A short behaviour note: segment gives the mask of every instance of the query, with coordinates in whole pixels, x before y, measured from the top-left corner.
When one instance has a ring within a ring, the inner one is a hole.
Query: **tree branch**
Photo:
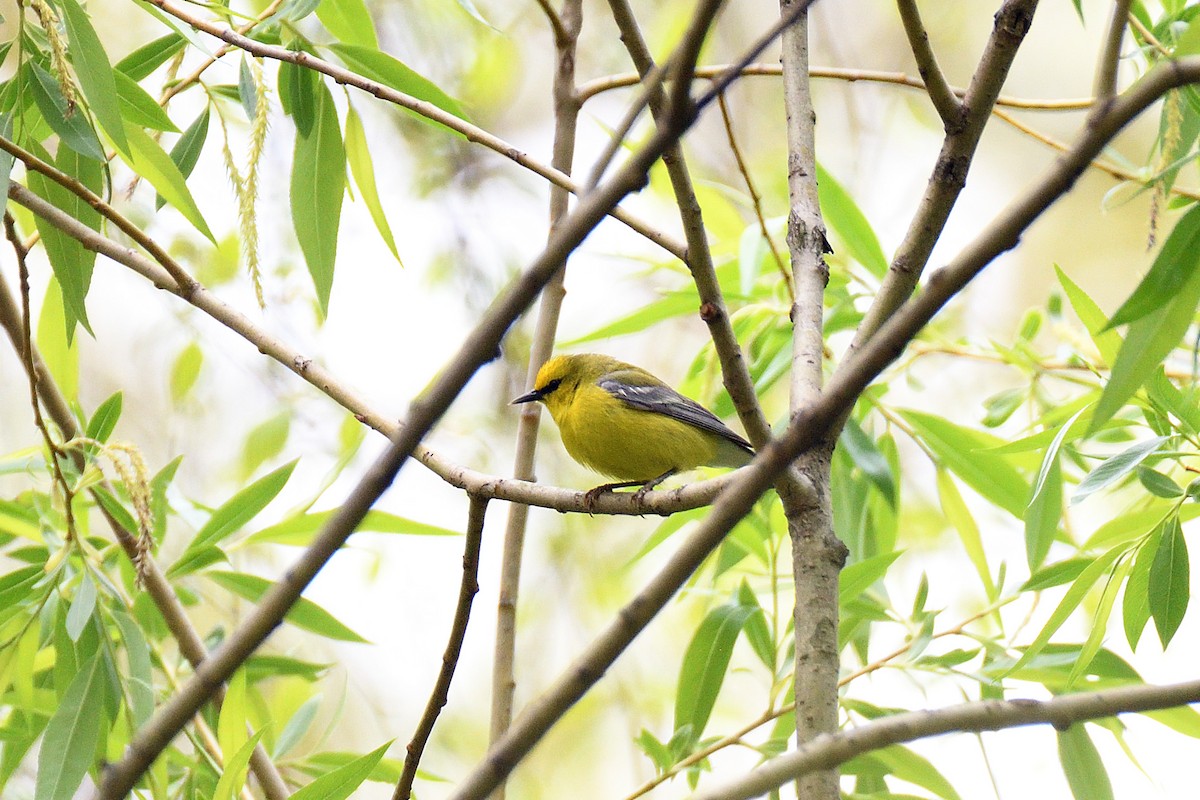
[[[256,56],[290,63],[325,75],[342,84],[355,87],[384,101],[400,106],[457,132],[471,142],[485,147],[578,196],[582,194],[582,188],[567,175],[535,160],[516,147],[485,130],[469,123],[431,104],[383,85],[305,52],[262,43],[239,34],[230,29],[193,15],[165,0],[146,0],[164,12],[203,32]],[[681,243],[622,209],[614,208],[608,214],[681,260],[686,260],[686,249]]]
[[[479,592],[478,575],[480,551],[488,499],[469,495],[469,513],[462,560],[462,576],[457,604],[448,643],[442,660],[442,667],[421,719],[407,748],[402,772],[393,796],[393,800],[406,800],[410,797],[421,757],[441,710],[447,703],[449,690],[461,652],[466,633],[474,596]]]
[[[1061,731],[1076,723],[1108,717],[1121,713],[1150,711],[1200,702],[1200,680],[1163,686],[1139,685],[1059,696],[1047,701],[1026,700],[972,702],[941,709],[903,713],[869,722],[857,728],[825,737],[771,760],[738,779],[695,794],[690,800],[746,800],[767,793],[800,776],[839,765],[857,756],[896,744],[948,733],[992,731],[1037,724],[1050,724]]]
[[[994,28],[963,102],[963,112],[959,126],[950,126],[923,196],[904,239],[896,252],[887,275],[853,340],[851,352],[861,347],[914,291],[934,246],[965,183],[969,169],[984,128],[1018,49],[1032,22],[1038,0],[1005,0],[996,15]]]
[[[261,599],[258,606],[182,687],[137,733],[121,760],[107,768],[97,796],[103,800],[121,800],[212,692],[238,668],[268,637],[314,577],[351,534],[406,461],[481,365],[494,358],[503,336],[580,243],[623,197],[645,185],[650,167],[695,120],[695,109],[689,104],[672,115],[673,125],[656,133],[643,147],[639,148],[607,182],[581,198],[575,210],[551,236],[546,248],[518,278],[496,299],[458,351],[425,392],[412,402],[406,423],[401,426],[388,449],[376,461],[290,570]],[[715,14],[720,0],[711,0],[698,8],[692,29]],[[685,45],[683,52],[696,52],[698,44]]]
[[[897,7],[907,36],[922,79],[929,97],[944,124],[949,128],[957,122],[962,110],[961,105],[954,91],[950,86],[941,70],[929,41],[928,34],[922,21],[915,0],[897,0]]]
[[[1098,59],[1094,89],[1096,109],[1103,110],[1116,94],[1119,62],[1121,54],[1121,47],[1128,19],[1132,0],[1113,0],[1111,13],[1104,41],[1104,47]]]

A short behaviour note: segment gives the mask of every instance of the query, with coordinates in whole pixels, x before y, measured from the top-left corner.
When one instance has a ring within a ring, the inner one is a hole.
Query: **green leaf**
[[[70,605],[66,618],[66,631],[70,639],[74,642],[78,642],[81,635],[90,621],[95,610],[97,595],[96,587],[88,572],[84,572],[77,591]]]
[[[368,779],[390,745],[390,741],[375,750],[344,765],[318,778],[292,795],[290,800],[346,800],[364,782]]]
[[[1006,674],[1010,674],[1026,664],[1046,647],[1051,637],[1061,626],[1082,601],[1086,594],[1100,577],[1109,571],[1116,559],[1128,551],[1128,546],[1122,543],[1113,547],[1097,558],[1081,572],[1064,596],[1032,644],[1028,646],[1014,665],[1008,669]]]
[[[286,620],[300,628],[335,640],[365,643],[365,639],[343,624],[327,611],[315,603],[300,597],[285,616]],[[258,602],[264,594],[274,586],[274,582],[257,576],[240,573],[212,570],[203,574],[235,594],[253,602]]]
[[[270,543],[297,546],[308,546],[315,535],[333,515],[335,511],[321,511],[297,515],[252,534],[240,544],[244,546]],[[460,536],[460,532],[454,530],[419,522],[374,509],[369,511],[356,529],[358,533],[370,532],[430,536]]]
[[[849,193],[818,163],[817,168],[818,192],[820,207],[825,219],[839,238],[839,245],[856,261],[878,278],[882,278],[887,272],[889,265],[872,227]]]
[[[1143,464],[1138,466],[1137,471],[1138,479],[1151,494],[1167,499],[1182,497],[1185,492],[1172,478]]]
[[[756,654],[772,675],[777,670],[775,643],[764,612],[748,582],[744,578],[738,589],[738,604],[755,609],[745,622],[744,629],[747,641]]]
[[[212,795],[213,800],[233,800],[245,784],[246,775],[249,762],[258,743],[266,729],[260,729],[251,737],[231,756],[227,753],[221,777],[218,782]]]
[[[202,527],[178,561],[168,570],[171,575],[185,574],[201,566],[196,560],[200,553],[213,550],[216,544],[237,531],[264,509],[282,490],[296,465],[293,461],[260,479],[237,493],[213,513],[206,524]],[[191,564],[193,568],[185,570],[185,564]],[[225,558],[218,550],[217,558]]]
[[[1135,651],[1146,624],[1150,617],[1149,592],[1149,576],[1158,551],[1163,532],[1170,519],[1163,519],[1138,548],[1125,588],[1123,600],[1123,628],[1131,651]]]
[[[217,729],[218,742],[223,753],[227,754],[235,752],[243,746],[249,737],[246,726],[248,718],[247,711],[247,683],[246,670],[240,667],[227,682],[226,694],[221,706]]]
[[[664,320],[695,314],[699,304],[699,298],[693,289],[677,292],[671,292],[660,298],[613,322],[607,324],[581,337],[560,343],[561,347],[567,348],[592,341],[630,334],[642,331]]]
[[[128,158],[131,168],[150,183],[162,197],[184,216],[198,231],[216,245],[215,240],[194,199],[179,168],[161,147],[142,130],[131,124],[125,129],[128,140]]]
[[[433,105],[465,121],[470,120],[458,102],[432,82],[395,58],[374,48],[347,43],[330,45],[330,49],[350,68],[366,77],[384,84],[396,90]],[[418,114],[418,119],[427,123],[434,122]]]
[[[886,765],[887,772],[897,778],[921,787],[946,800],[959,800],[959,796],[951,784],[928,760],[902,745],[894,745],[872,752],[871,756]]]
[[[1115,483],[1130,473],[1143,461],[1159,449],[1171,437],[1159,436],[1135,444],[1118,454],[1104,460],[1096,467],[1079,483],[1071,500],[1072,505],[1078,503],[1090,495]]]
[[[324,0],[316,9],[317,17],[329,32],[339,41],[348,44],[361,46],[378,50],[378,40],[374,24],[364,0]]]
[[[1090,430],[1094,432],[1115,415],[1126,402],[1156,371],[1168,354],[1178,345],[1190,326],[1200,297],[1200,269],[1195,268],[1199,248],[1192,255],[1189,278],[1165,305],[1138,319],[1129,326],[1127,333],[1095,411]]]
[[[289,61],[280,62],[278,82],[280,102],[285,113],[293,119],[300,137],[309,137],[316,118],[315,114],[318,101],[318,92],[321,87],[319,76],[311,70],[297,66]]]
[[[67,342],[71,343],[76,324],[82,324],[88,332],[92,332],[87,317],[85,299],[90,288],[95,260],[95,253],[38,216],[35,223],[62,292]],[[85,201],[61,186],[37,173],[30,172],[27,177],[30,189],[53,205],[94,230],[100,229],[100,214]],[[101,163],[81,155],[69,148],[60,147],[54,162],[57,169],[74,177],[98,195],[103,191],[103,177]]]
[[[889,567],[902,555],[904,551],[895,551],[874,556],[849,565],[843,569],[839,577],[839,593],[840,603],[844,605],[863,593],[885,575]]]
[[[119,390],[103,402],[97,409],[88,423],[85,434],[86,438],[102,443],[106,443],[120,417],[123,403],[123,394]]]
[[[286,409],[256,426],[248,433],[244,443],[240,461],[240,472],[243,480],[253,474],[262,464],[278,455],[283,450],[288,438],[292,413],[290,409]]]
[[[197,163],[206,141],[210,114],[210,107],[206,105],[202,111],[183,133],[173,146],[169,155],[178,168],[180,173],[185,179],[191,175]],[[156,208],[161,208],[167,201],[159,194],[156,198]]]
[[[129,148],[125,123],[122,118],[117,89],[112,68],[98,36],[92,27],[87,15],[75,0],[59,0],[68,37],[68,49],[80,86],[92,112],[113,142],[123,152],[127,152]]]
[[[58,81],[37,63],[27,62],[28,85],[39,110],[49,126],[60,137],[61,143],[82,155],[99,162],[105,161],[104,148],[89,122],[87,115],[69,108]]]
[[[11,172],[16,157],[4,150],[0,155],[0,214],[4,214],[7,208],[8,192],[11,182]],[[0,134],[3,138],[11,140],[13,135],[13,117],[9,114],[0,114]]]
[[[863,474],[878,488],[890,505],[894,508],[898,500],[895,478],[889,463],[872,439],[853,418],[849,418],[839,438],[839,446],[843,448]]]
[[[68,335],[70,331],[66,324],[67,315],[59,282],[53,276],[48,284],[38,321],[37,338],[38,348],[58,387],[69,401],[77,401],[79,381],[79,356],[78,347]]]
[[[1004,459],[987,451],[1000,441],[987,434],[961,427],[943,418],[911,410],[901,410],[901,415],[942,462],[948,468],[983,497],[1018,518],[1023,518],[1030,494],[1030,487],[1017,471]]]
[[[39,754],[35,794],[37,800],[71,800],[93,762],[97,747],[105,733],[108,723],[108,714],[106,710],[106,687],[107,681],[106,662],[101,653],[94,653],[93,657],[85,660],[64,693],[47,725]]]
[[[1102,759],[1086,730],[1083,723],[1078,723],[1071,726],[1065,731],[1058,731],[1058,752],[1066,779],[1076,800],[1112,800],[1113,796],[1112,788]]]
[[[728,667],[734,644],[746,621],[757,609],[732,601],[712,609],[700,624],[686,650],[680,672],[675,703],[674,730],[678,732],[687,728],[691,742],[699,741],[713,708]]]
[[[1136,321],[1169,304],[1182,292],[1187,291],[1187,286],[1200,263],[1200,206],[1196,206],[1178,221],[1166,240],[1148,272],[1130,296],[1113,315],[1107,327],[1112,328]]]
[[[1108,319],[1098,305],[1055,264],[1057,276],[1076,314],[1087,329],[1097,349],[1105,363],[1110,365],[1114,363],[1122,343],[1122,337],[1115,331],[1107,328]]]
[[[149,719],[154,709],[155,699],[151,658],[148,644],[136,622],[121,609],[113,609],[112,614],[120,630],[130,674],[125,679],[125,685],[130,697],[130,708],[134,725],[138,728]]]
[[[1047,462],[1048,469],[1039,475],[1038,484],[1024,516],[1024,526],[1026,545],[1027,562],[1031,572],[1037,569],[1044,562],[1056,534],[1062,514],[1062,496],[1063,484],[1061,468],[1056,457]],[[1047,459],[1052,458],[1048,452]]]
[[[381,237],[396,260],[402,264],[389,223],[383,210],[377,187],[373,165],[363,127],[359,116],[352,106],[348,106],[345,130],[345,142],[347,162],[360,194]]]
[[[289,752],[305,735],[309,730],[319,708],[321,699],[320,694],[306,700],[297,711],[291,716],[281,732],[272,752],[272,758],[278,760]]]
[[[169,382],[171,398],[173,403],[178,403],[186,397],[194,386],[198,378],[203,362],[203,351],[197,343],[192,340],[179,354],[172,365]]]
[[[257,89],[247,58],[243,55],[240,63],[238,89],[239,97],[248,120],[254,120],[256,116],[256,111],[259,100]]]
[[[987,597],[992,598],[996,596],[996,587],[990,571],[982,541],[980,530],[953,479],[945,469],[938,469],[936,480],[941,507],[947,519],[955,529],[972,564],[976,570],[984,587]]]
[[[114,77],[123,115],[128,122],[140,127],[169,132],[179,132],[177,128],[162,107],[133,79],[118,70],[113,72]]]
[[[1033,592],[1040,591],[1073,581],[1093,562],[1093,558],[1081,557],[1068,559],[1046,566],[1031,574],[1030,578],[1020,587],[1020,592]]]
[[[290,190],[292,216],[297,238],[315,287],[322,314],[327,313],[333,278],[341,210],[345,190],[346,160],[337,116],[331,94],[323,84],[317,84],[315,92],[316,100],[312,130],[305,136],[297,129]]]
[[[1186,612],[1190,596],[1189,587],[1189,561],[1187,547],[1178,518],[1173,517],[1165,524],[1149,574],[1148,589],[1149,609],[1164,650],[1178,629]]]
[[[1104,584],[1099,602],[1097,603],[1090,622],[1088,636],[1073,664],[1067,679],[1068,686],[1074,686],[1079,677],[1087,673],[1093,659],[1099,651],[1107,635],[1109,619],[1118,594],[1132,566],[1132,559],[1122,557],[1117,563],[1112,573]]]
[[[115,65],[115,69],[136,81],[141,81],[150,75],[156,69],[183,49],[186,43],[184,39],[176,33],[169,33],[140,47],[122,59]]]

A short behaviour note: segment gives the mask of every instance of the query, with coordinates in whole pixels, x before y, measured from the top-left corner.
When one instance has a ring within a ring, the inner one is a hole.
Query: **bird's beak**
[[[537,390],[533,390],[511,401],[511,404],[520,404],[542,400],[542,393]]]

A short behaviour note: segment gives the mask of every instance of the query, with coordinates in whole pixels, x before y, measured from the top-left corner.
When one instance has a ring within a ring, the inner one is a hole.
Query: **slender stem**
[[[478,575],[480,551],[488,499],[470,495],[459,595],[448,641],[437,680],[412,739],[408,744],[402,772],[393,796],[393,800],[406,800],[410,797],[421,757],[441,710],[447,704],[450,687],[460,656],[467,629],[474,597],[479,592]]]
[[[960,114],[962,107],[954,91],[948,83],[940,68],[929,41],[928,33],[923,23],[915,0],[897,0],[898,10],[923,82],[932,103],[945,124],[951,127]]]
[[[1076,723],[1109,717],[1122,713],[1142,712],[1182,706],[1200,701],[1200,680],[1162,686],[1139,685],[1064,695],[1044,701],[1026,699],[964,703],[946,708],[903,713],[878,719],[856,728],[840,732],[771,760],[740,778],[722,785],[717,785],[692,795],[691,800],[745,800],[765,794],[800,776],[835,767],[859,755],[897,744],[954,732],[991,731],[1036,724],[1049,724],[1061,731]]]
[[[1121,53],[1121,47],[1130,14],[1131,0],[1113,0],[1111,13],[1104,41],[1104,46],[1097,63],[1094,91],[1096,102],[1096,109],[1104,109],[1115,95],[1117,90],[1118,69]]]
[[[584,190],[567,175],[535,160],[516,147],[485,130],[441,109],[434,105],[388,87],[305,52],[259,42],[242,35],[231,29],[194,15],[166,0],[146,0],[162,11],[205,33],[256,56],[290,63],[329,76],[339,83],[355,87],[384,101],[398,105],[463,135],[468,141],[488,148],[578,196]],[[667,234],[621,209],[613,208],[610,215],[676,257],[686,261],[686,248]]]
[[[502,552],[492,673],[492,701],[489,742],[497,741],[510,726],[514,711],[516,684],[516,614],[519,597],[522,558],[529,506],[514,503],[509,509]],[[565,0],[561,15],[553,13],[556,55],[556,67],[552,91],[554,99],[555,132],[551,162],[553,167],[568,175],[572,172],[580,105],[576,90],[576,49],[582,25],[582,0]],[[565,269],[558,272],[542,292],[530,355],[526,385],[532,387],[539,369],[552,352],[565,291]],[[524,480],[535,480],[535,459],[541,404],[523,404],[518,424],[514,477]],[[568,192],[553,185],[550,191],[549,223],[551,232],[565,219],[569,210]],[[493,794],[494,800],[502,800],[505,790],[503,785]]]

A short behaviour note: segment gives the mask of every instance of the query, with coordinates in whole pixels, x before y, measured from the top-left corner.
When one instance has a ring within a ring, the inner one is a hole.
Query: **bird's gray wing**
[[[751,454],[753,450],[748,442],[725,425],[709,410],[666,385],[634,385],[610,378],[602,378],[596,385],[632,408],[662,414],[723,438]]]

